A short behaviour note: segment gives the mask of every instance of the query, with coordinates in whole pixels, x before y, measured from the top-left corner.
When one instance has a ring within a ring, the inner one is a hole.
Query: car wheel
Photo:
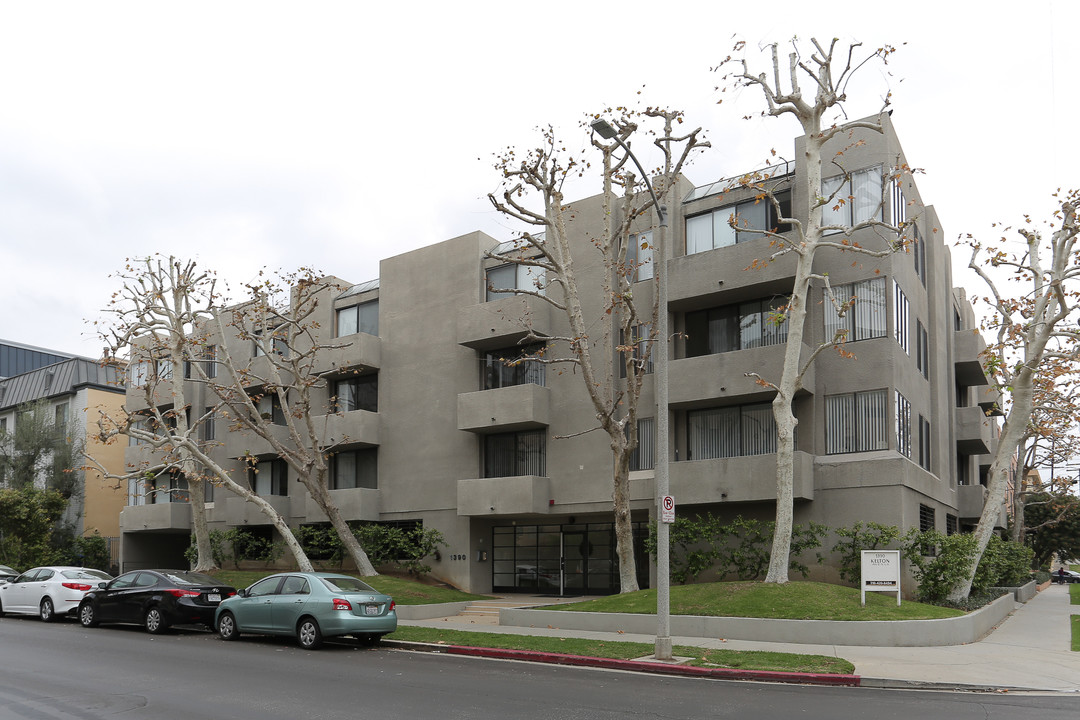
[[[155,606],[147,609],[144,619],[144,625],[147,631],[151,634],[162,634],[168,629],[159,608]]]
[[[92,628],[97,626],[98,624],[94,607],[90,601],[84,601],[79,607],[79,620],[82,626],[86,628]]]
[[[297,627],[297,639],[299,644],[302,648],[311,650],[316,649],[322,644],[322,635],[317,621],[310,617],[306,617],[301,620]]]
[[[221,639],[228,641],[236,640],[240,635],[236,623],[235,618],[231,612],[225,612],[220,617],[217,624],[217,631]]]
[[[47,597],[42,599],[39,609],[39,617],[44,622],[52,622],[55,618],[54,607],[51,598]]]

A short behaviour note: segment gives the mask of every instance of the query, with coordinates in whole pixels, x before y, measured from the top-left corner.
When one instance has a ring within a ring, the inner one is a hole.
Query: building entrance
[[[498,526],[493,529],[492,587],[494,592],[525,592],[558,595],[600,595],[617,593],[619,588],[614,523],[580,523],[571,525],[526,525]],[[648,530],[644,523],[634,523],[635,557],[639,586],[648,588],[648,559],[645,553],[644,540]]]

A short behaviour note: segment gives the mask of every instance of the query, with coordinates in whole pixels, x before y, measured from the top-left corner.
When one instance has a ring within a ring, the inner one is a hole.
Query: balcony
[[[674,360],[669,365],[669,403],[674,408],[689,408],[706,406],[726,401],[749,402],[768,401],[775,395],[775,391],[760,385],[754,379],[744,376],[747,371],[757,372],[765,379],[779,380],[783,366],[784,345],[776,345]],[[811,366],[802,383],[806,389],[815,387],[815,366]],[[802,354],[808,357],[809,349],[804,343]]]
[[[380,445],[381,419],[378,413],[361,410],[355,410],[338,414],[331,414],[316,416],[312,418],[315,425],[319,430],[320,437],[325,439],[326,444],[337,444],[344,447],[355,446],[376,446]]]
[[[379,521],[380,509],[379,493],[378,489],[356,488],[353,489],[330,490],[331,499],[346,521]],[[309,494],[306,499],[306,513],[305,522],[328,522],[328,516]]]
[[[985,505],[987,487],[980,484],[957,486],[958,506],[958,515],[961,520],[973,523],[979,519]]]
[[[791,279],[795,276],[796,258],[792,252],[761,268],[749,268],[754,262],[766,259],[775,249],[770,247],[767,239],[759,239],[694,254],[677,257],[669,261],[669,306],[681,311],[766,296],[772,292],[791,293]],[[732,296],[742,288],[758,288],[744,298]]]
[[[671,463],[669,471],[671,492],[679,505],[719,503],[776,501],[776,454],[677,462]],[[814,500],[814,468],[812,455],[797,450],[794,454],[794,480],[793,495],[795,500]]]
[[[549,478],[531,475],[522,476],[493,478],[465,479],[457,481],[457,510],[459,516],[495,516],[541,514],[548,514],[551,497]]]
[[[459,309],[457,317],[457,344],[480,350],[492,350],[513,345],[526,338],[530,325],[540,334],[551,334],[553,329],[553,307],[542,299],[530,296],[514,296]]]
[[[120,512],[120,524],[121,532],[148,532],[191,531],[191,506],[186,503],[160,503],[147,505],[127,506]]]
[[[993,420],[987,417],[981,407],[964,407],[956,409],[957,427],[957,451],[966,455],[980,455],[989,453],[993,438]]]
[[[224,446],[228,457],[235,458],[249,456],[260,457],[277,456],[278,454],[269,441],[248,430],[240,430],[233,432],[228,432],[224,437]],[[282,425],[271,425],[269,429],[273,437],[279,442],[286,445],[290,444],[289,427]]]
[[[320,350],[314,360],[314,374],[332,377],[339,377],[360,369],[377,369],[381,367],[381,341],[379,337],[365,333],[357,333],[327,341],[327,345],[342,346]]]
[[[267,525],[272,524],[271,519],[261,511],[255,503],[249,502],[244,497],[235,496],[225,498],[224,502],[226,523],[231,526],[254,525]],[[262,496],[279,514],[287,520],[291,514],[291,497],[271,495],[272,496]]]
[[[545,427],[550,424],[550,389],[533,383],[467,393],[458,394],[458,429],[477,433],[504,432]]]
[[[970,330],[954,330],[955,368],[956,382],[962,386],[973,386],[988,385],[989,381],[981,362],[981,354],[986,348],[984,340],[978,332]]]

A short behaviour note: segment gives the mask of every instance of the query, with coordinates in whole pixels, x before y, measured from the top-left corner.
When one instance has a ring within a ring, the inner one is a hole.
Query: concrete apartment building
[[[9,357],[12,369],[37,365],[34,369],[0,379],[0,430],[14,435],[19,421],[19,408],[42,399],[47,403],[55,427],[63,429],[70,440],[84,443],[89,452],[110,472],[123,474],[125,448],[119,444],[104,446],[94,439],[99,409],[111,414],[117,414],[125,403],[124,373],[121,367],[105,366],[89,358],[73,357],[66,359],[56,353],[4,341],[0,346],[14,350]],[[114,564],[119,562],[120,514],[125,504],[126,493],[114,481],[105,479],[96,469],[77,472],[78,492],[73,496],[68,513],[75,525],[77,534],[88,536],[98,533],[109,541]],[[48,363],[54,357],[61,357],[59,361]]]
[[[333,495],[350,520],[424,524],[441,530],[449,544],[433,563],[433,575],[470,591],[558,591],[598,594],[618,591],[611,499],[612,456],[603,432],[578,435],[595,423],[580,376],[569,369],[526,362],[511,368],[498,360],[519,354],[525,314],[537,329],[556,334],[566,325],[561,313],[537,298],[502,296],[487,289],[531,282],[522,269],[484,258],[499,242],[479,231],[383,260],[379,280],[350,287],[321,305],[320,331],[350,347],[326,352],[321,364],[329,396],[350,397],[348,407],[323,419],[328,437],[350,438],[331,461]],[[852,360],[828,352],[817,359],[794,406],[799,419],[795,474],[795,520],[841,527],[861,520],[955,532],[975,523],[981,511],[995,427],[985,412],[994,405],[978,355],[983,346],[963,291],[952,287],[950,254],[933,207],[925,204],[913,182],[906,181],[882,209],[884,220],[916,217],[920,241],[912,251],[878,259],[822,251],[819,268],[859,302],[846,319]],[[743,270],[768,253],[768,240],[728,227],[732,212],[765,228],[769,209],[746,189],[723,193],[726,181],[695,188],[686,181],[671,215],[673,257],[668,261],[670,326],[678,333],[670,348],[670,486],[680,512],[773,518],[775,497],[775,443],[768,391],[743,374],[750,370],[778,379],[787,329],[763,322],[769,310],[792,290],[794,258]],[[181,564],[190,536],[190,510],[175,493],[142,493],[133,488],[121,517],[124,568]],[[248,451],[268,463],[256,487],[296,526],[326,521],[306,492],[257,439],[227,431],[221,421],[208,434],[221,445],[213,452],[244,478],[240,457]],[[883,135],[864,133],[865,144],[845,152],[855,198],[880,198],[881,168],[906,162],[888,116]],[[632,469],[632,508],[640,537],[654,513],[654,394],[650,375],[642,395],[639,450]],[[209,509],[211,528],[246,527],[270,536],[272,530],[250,504],[217,488]],[[810,301],[807,344],[832,337],[839,321],[817,287]],[[573,230],[586,254],[588,234],[600,226],[599,197],[574,202]],[[650,303],[655,266],[642,265],[634,292],[640,307]],[[580,287],[597,287],[594,263],[578,262]],[[777,177],[781,188],[805,182],[795,163]],[[193,408],[212,405],[195,383],[188,383]],[[639,545],[639,579],[650,584],[649,560]],[[250,341],[228,340],[229,352],[251,355]],[[126,460],[132,466],[146,459],[145,449],[131,445]],[[128,408],[146,406],[134,389],[129,389]],[[843,212],[867,212],[859,199]],[[588,300],[598,312],[602,298]]]

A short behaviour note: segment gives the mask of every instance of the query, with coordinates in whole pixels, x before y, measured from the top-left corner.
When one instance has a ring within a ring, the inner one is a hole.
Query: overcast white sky
[[[194,258],[234,283],[252,279],[259,267],[310,266],[356,283],[378,276],[378,259],[479,229],[501,239],[511,236],[485,199],[498,185],[491,158],[501,147],[531,143],[536,125],[554,123],[579,142],[576,127],[584,113],[623,103],[685,108],[690,123],[705,126],[714,148],[686,172],[697,185],[759,166],[771,147],[789,156],[797,127],[792,119],[741,120],[760,106],[752,93],[716,106],[716,76],[710,72],[740,36],[752,46],[794,37],[855,38],[870,46],[905,43],[884,74],[867,74],[848,112],[853,118],[876,110],[886,89],[893,90],[893,118],[909,161],[927,172],[917,179],[923,198],[937,207],[948,240],[970,231],[991,238],[990,222],[1047,214],[1053,189],[1080,185],[1073,33],[1080,24],[1080,4],[1069,0],[962,3],[829,3],[827,17],[816,17],[805,2],[434,2],[387,3],[347,2],[0,2],[0,338],[89,356],[99,355],[101,344],[87,329],[116,287],[108,277],[126,258],[160,252]]]

